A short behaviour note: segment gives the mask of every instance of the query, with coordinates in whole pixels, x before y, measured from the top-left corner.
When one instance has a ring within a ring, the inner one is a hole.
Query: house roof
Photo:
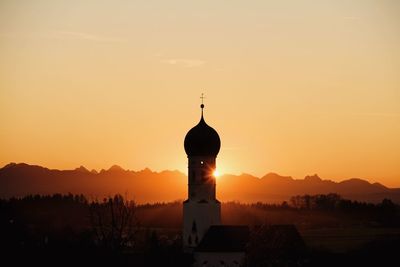
[[[212,225],[209,229],[204,236],[200,243],[195,250],[197,252],[245,252],[247,243],[249,240],[249,226],[217,225]]]
[[[256,231],[257,235],[262,239],[265,246],[271,249],[286,249],[295,247],[297,248],[305,246],[304,242],[301,236],[294,225],[270,225],[265,227],[260,227],[258,231]]]
[[[248,251],[252,254],[257,255],[263,255],[263,257],[272,258],[286,258],[297,257],[298,255],[302,255],[307,252],[306,244],[294,225],[270,225],[268,226],[263,226],[259,227],[252,232],[251,242],[249,242]]]

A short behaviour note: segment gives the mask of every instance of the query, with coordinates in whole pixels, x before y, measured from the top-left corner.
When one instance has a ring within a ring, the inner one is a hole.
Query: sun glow
[[[214,170],[213,175],[213,176],[217,178],[221,175],[220,174],[218,170]]]

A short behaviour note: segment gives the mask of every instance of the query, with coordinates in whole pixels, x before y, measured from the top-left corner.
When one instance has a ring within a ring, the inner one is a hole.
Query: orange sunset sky
[[[220,133],[222,145],[217,164],[221,173],[248,173],[259,176],[273,172],[298,178],[317,173],[323,178],[338,180],[356,177],[400,188],[400,1],[375,0],[317,1],[296,0],[222,1],[208,0],[196,1],[152,0],[134,1],[116,0],[102,1],[40,0],[34,1],[0,0],[0,162],[2,166],[10,162],[23,162],[61,169],[70,169],[83,165],[89,169],[109,168],[113,163],[135,171],[148,167],[153,170],[176,169],[186,172],[186,157],[183,147],[184,136],[200,119],[200,94],[205,92],[205,120]]]

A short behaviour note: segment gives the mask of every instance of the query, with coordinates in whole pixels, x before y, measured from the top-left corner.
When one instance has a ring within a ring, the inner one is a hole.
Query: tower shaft
[[[188,176],[188,199],[184,202],[183,207],[184,226],[183,233],[183,245],[185,251],[189,252],[197,246],[211,225],[217,225],[221,223],[220,211],[221,211],[220,203],[216,198],[216,182],[213,173],[216,167],[215,157],[211,156],[196,156],[192,157],[189,157]]]

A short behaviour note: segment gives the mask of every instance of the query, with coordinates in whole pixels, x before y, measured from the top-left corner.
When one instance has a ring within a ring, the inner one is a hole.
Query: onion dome
[[[219,136],[217,132],[213,128],[206,124],[203,115],[203,110],[204,106],[202,103],[201,107],[202,111],[201,114],[201,118],[200,122],[187,133],[184,142],[184,146],[187,156],[212,156],[216,157],[219,152],[221,144]]]

